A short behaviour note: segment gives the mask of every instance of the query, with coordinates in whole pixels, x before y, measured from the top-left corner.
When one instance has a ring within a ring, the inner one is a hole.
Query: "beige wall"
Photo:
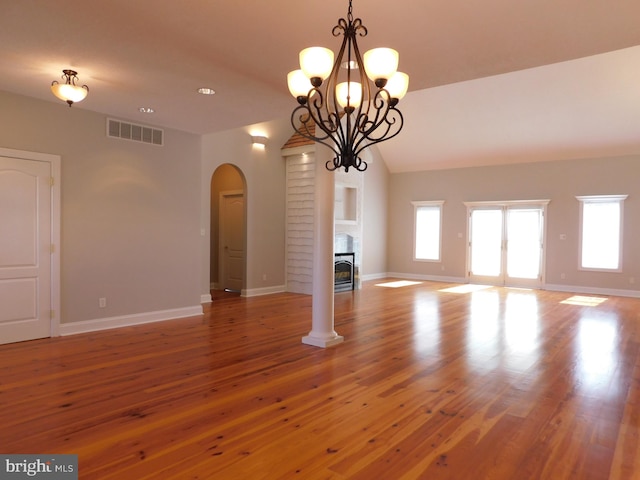
[[[214,172],[220,165],[229,164],[236,166],[243,173],[246,183],[247,241],[247,272],[245,282],[247,294],[281,290],[284,288],[285,238],[285,162],[281,154],[281,148],[291,135],[291,128],[288,119],[202,136],[202,170],[201,174],[202,192],[201,198],[202,224],[206,232],[201,243],[201,251],[207,265],[210,261],[211,230],[210,219],[211,178]],[[252,146],[250,135],[256,129],[269,138],[266,148],[260,149]],[[210,275],[208,269],[202,275],[200,282],[202,294],[209,293]]]
[[[367,153],[368,168],[364,173],[363,235],[361,276],[365,280],[369,278],[384,276],[388,270],[387,259],[389,188],[389,172],[377,148],[373,147]]]
[[[392,174],[390,180],[390,212],[388,266],[390,272],[418,275],[447,277],[464,279],[466,266],[466,201],[491,201],[549,199],[547,225],[546,284],[558,288],[584,287],[583,290],[604,290],[638,291],[640,282],[640,251],[637,247],[640,230],[640,156],[579,160]],[[629,194],[624,206],[623,273],[586,272],[578,270],[579,226],[579,203],[574,196],[581,195],[602,195],[607,194]],[[444,200],[442,263],[413,262],[413,207],[410,202],[420,200]],[[567,240],[560,240],[560,234],[566,234]],[[630,283],[630,278],[634,278],[636,283]],[[560,279],[563,272],[567,278]]]
[[[165,147],[160,147],[106,137],[106,116],[56,102],[47,102],[0,92],[0,147],[55,154],[62,156],[61,204],[61,323],[66,323],[198,306],[200,302],[199,282],[202,262],[200,250],[200,140],[199,136],[165,129]],[[98,300],[107,297],[107,308],[98,308]],[[148,119],[141,119],[140,123],[149,125]]]

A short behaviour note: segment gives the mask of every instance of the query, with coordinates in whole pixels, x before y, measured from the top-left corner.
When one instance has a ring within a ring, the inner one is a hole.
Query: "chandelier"
[[[75,102],[82,101],[87,95],[89,89],[87,85],[80,86],[76,85],[77,77],[77,72],[69,69],[64,69],[62,78],[66,82],[62,84],[57,81],[52,81],[51,88],[53,94],[60,99],[68,103],[69,107]]]
[[[368,33],[360,18],[353,19],[351,0],[350,0],[347,19],[341,18],[332,31],[334,38],[343,34],[343,41],[335,61],[333,51],[322,47],[311,47],[300,51],[300,70],[291,71],[287,76],[289,90],[299,104],[293,111],[291,119],[292,126],[299,135],[325,145],[333,150],[335,157],[326,163],[326,167],[330,172],[343,167],[346,173],[352,167],[359,171],[365,171],[368,165],[360,156],[365,148],[397,136],[403,125],[403,116],[396,107],[400,99],[406,94],[408,86],[408,75],[398,71],[398,52],[389,48],[375,48],[361,55],[356,40],[357,36],[365,37]]]

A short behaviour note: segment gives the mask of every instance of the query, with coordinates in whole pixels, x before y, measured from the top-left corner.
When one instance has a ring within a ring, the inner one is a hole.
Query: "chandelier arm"
[[[323,110],[326,110],[325,105],[325,101],[321,91],[315,88],[310,91],[310,97],[313,91],[317,92],[317,96],[313,95],[311,104],[307,107],[310,120],[314,122],[320,129],[326,133],[326,137],[322,138],[332,137],[336,133],[337,127],[335,121],[330,112],[327,111],[326,118],[323,114]]]
[[[401,112],[398,110],[387,101],[383,100],[381,95],[377,95],[379,101],[375,107],[376,115],[372,121],[369,117],[363,114],[358,120],[357,128],[359,135],[358,140],[354,141],[353,150],[357,156],[361,152],[367,147],[394,137],[400,132],[403,126],[403,118]],[[388,92],[383,93],[388,97]],[[380,113],[384,110],[384,114]],[[392,132],[391,136],[388,132]]]
[[[316,123],[316,127],[321,129],[326,135],[320,139],[324,140],[329,139],[333,142],[333,144],[322,140],[323,144],[330,147],[334,152],[338,160],[342,151],[345,140],[345,133],[340,119],[340,115],[335,111],[330,111],[320,92],[317,92],[321,95],[313,102],[314,109],[309,109],[309,114],[312,120]]]
[[[376,137],[366,136],[360,141],[358,147],[355,151],[356,155],[359,155],[365,148],[388,140],[398,135],[402,129],[404,122],[403,114],[398,110],[392,107],[390,109],[393,113],[391,120],[385,118],[386,127],[384,130],[385,134],[381,137]],[[368,143],[360,146],[365,137]],[[391,135],[385,136],[391,131],[392,131]]]
[[[293,112],[291,118],[291,123],[296,133],[315,142],[323,144],[332,149],[337,154],[340,152],[330,143],[325,140],[332,138],[324,129],[320,129],[326,134],[323,136],[319,136],[315,133],[311,133],[311,128],[318,125],[310,115],[308,108],[303,106],[298,106]],[[317,132],[317,128],[315,128],[313,132]],[[301,109],[302,111],[298,116],[298,114]]]
[[[395,108],[391,108],[389,114],[385,118],[383,124],[379,125],[379,128],[386,124],[384,128],[384,134],[376,136],[372,135],[376,131],[374,131],[367,135],[367,138],[378,143],[392,138],[399,134],[403,126],[404,120],[401,112]],[[388,132],[392,132],[390,136]]]
[[[399,110],[395,109],[395,104],[391,102],[388,92],[382,88],[377,94],[373,103],[375,103],[375,116],[372,120],[365,116],[359,118],[358,128],[362,136],[353,150],[360,151],[365,147],[359,148],[360,143],[365,141],[378,143],[387,139],[392,138],[398,134],[402,128],[403,124],[403,118]],[[394,129],[393,133],[389,137],[389,132]]]
[[[329,113],[326,118],[323,115],[324,97],[321,91],[316,86],[309,91],[307,97],[312,100],[301,107],[308,114],[303,118],[301,115],[300,120],[307,125],[307,130],[309,133],[310,138],[321,140],[332,138],[336,131],[336,122]],[[322,130],[326,135],[324,136],[318,136],[316,130],[315,135],[310,133],[310,126],[314,125]]]
[[[359,123],[361,132],[367,136],[378,128],[385,120],[388,115],[391,108],[390,97],[388,93],[385,89],[379,89],[373,99],[369,103],[370,108],[368,109],[367,113],[373,109],[375,114],[372,120],[370,114]]]
[[[333,171],[341,167],[341,146],[332,133],[336,133],[336,128],[329,128],[326,124],[333,125],[339,124],[334,118],[322,119],[314,115],[310,107],[305,104],[297,107],[292,114],[291,123],[294,129],[298,134],[315,142],[324,145],[332,150],[335,155],[333,159],[326,162],[325,167],[328,170]],[[316,135],[318,126],[325,135],[321,136]],[[314,133],[312,134],[310,128],[315,124]],[[301,112],[297,119],[300,123],[296,124],[296,115]],[[333,144],[325,140],[331,139]]]

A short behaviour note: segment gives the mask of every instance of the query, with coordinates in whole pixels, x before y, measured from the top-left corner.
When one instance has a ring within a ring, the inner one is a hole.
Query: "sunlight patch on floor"
[[[453,293],[469,293],[473,292],[488,289],[493,287],[489,285],[466,284],[457,286],[443,289],[439,290],[440,292]]]
[[[564,300],[559,303],[566,304],[582,306],[598,306],[608,299],[604,297],[596,297],[575,295]]]
[[[375,286],[381,287],[394,288],[399,288],[408,286],[421,284],[423,282],[411,281],[402,280],[400,281],[395,281],[377,284]]]

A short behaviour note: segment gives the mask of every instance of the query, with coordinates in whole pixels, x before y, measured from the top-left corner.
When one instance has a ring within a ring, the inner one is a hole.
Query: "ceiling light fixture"
[[[402,130],[403,116],[396,106],[407,92],[409,76],[397,71],[398,61],[398,52],[389,48],[375,48],[361,55],[356,40],[356,36],[364,37],[368,33],[360,18],[353,19],[351,0],[350,0],[347,19],[341,18],[333,29],[333,36],[344,36],[338,55],[334,63],[334,55],[331,50],[321,47],[313,47],[302,50],[299,56],[301,69],[288,73],[289,90],[299,103],[292,113],[291,122],[297,134],[331,148],[335,154],[333,161],[327,162],[326,168],[331,171],[342,168],[347,172],[352,167],[360,171],[366,170],[367,164],[359,155],[367,147],[392,138]]]
[[[198,93],[200,94],[207,95],[213,95],[216,93],[214,89],[206,87],[203,87],[198,89]]]
[[[155,111],[153,108],[149,107],[139,107],[139,109],[138,109],[140,113],[149,114],[154,113]]]
[[[69,107],[75,102],[82,101],[87,96],[89,89],[87,85],[80,86],[76,85],[77,77],[77,72],[69,69],[64,69],[62,78],[66,82],[62,84],[57,81],[53,81],[51,85],[52,93],[58,98],[68,103]]]

